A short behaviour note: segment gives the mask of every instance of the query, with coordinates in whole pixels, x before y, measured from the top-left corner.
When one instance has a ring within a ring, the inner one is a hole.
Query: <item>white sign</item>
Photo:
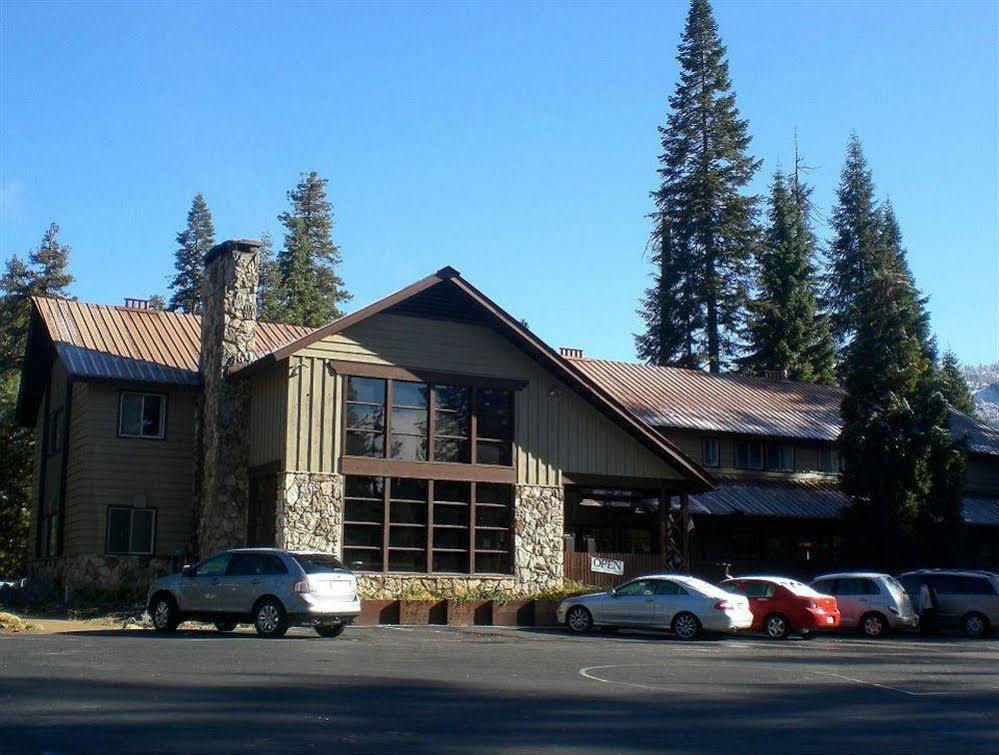
[[[624,571],[624,561],[597,557],[591,557],[591,571],[597,573],[603,573],[615,575],[623,575]]]

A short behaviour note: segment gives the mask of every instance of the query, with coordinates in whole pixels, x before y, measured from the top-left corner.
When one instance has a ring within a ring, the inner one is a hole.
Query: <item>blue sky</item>
[[[301,170],[316,170],[329,178],[345,278],[359,307],[449,263],[552,344],[582,347],[589,355],[631,360],[637,303],[647,279],[648,192],[656,186],[657,134],[677,72],[675,54],[687,3],[468,3],[355,5],[306,3],[145,4],[23,3],[6,0],[0,8],[0,191],[0,259],[36,246],[50,220],[57,220],[73,250],[74,293],[82,299],[109,302],[166,291],[175,241],[194,193],[203,191],[213,212],[218,238],[255,236],[267,229],[280,242],[279,215]],[[918,283],[929,296],[935,332],[967,364],[999,359],[997,147],[997,4],[993,2],[718,2],[715,7],[742,113],[750,120],[753,152],[765,162],[754,188],[762,192],[777,161],[790,162],[795,128],[809,164],[819,210],[828,213],[850,129],[861,134],[880,192],[894,202]]]

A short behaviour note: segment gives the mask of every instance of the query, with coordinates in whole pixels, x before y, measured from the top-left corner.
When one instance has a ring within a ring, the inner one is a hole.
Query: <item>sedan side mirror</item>
[[[194,574],[194,569],[192,565],[188,564],[183,566],[181,571],[181,575],[185,577],[192,577]]]

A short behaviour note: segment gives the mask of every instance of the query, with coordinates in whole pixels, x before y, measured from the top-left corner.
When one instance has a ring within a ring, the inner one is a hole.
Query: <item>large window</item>
[[[792,445],[787,443],[772,443],[767,445],[767,469],[774,471],[794,471],[794,449]]]
[[[404,461],[424,461],[512,466],[513,402],[511,390],[444,384],[433,384],[403,380],[349,376],[347,380],[345,405],[346,429],[345,454],[349,456],[383,458]]]
[[[165,396],[158,394],[127,392],[122,392],[120,399],[119,424],[119,437],[163,439],[165,430]]]
[[[151,555],[153,551],[155,524],[155,510],[126,507],[109,507],[107,519],[106,553],[113,554]]]
[[[735,467],[745,469],[763,469],[763,445],[762,441],[744,440],[735,442]]]
[[[510,573],[512,565],[512,486],[503,484],[359,476],[348,476],[345,481],[344,562],[366,571],[437,573]]]
[[[704,466],[711,467],[718,467],[720,464],[719,439],[715,437],[706,437],[702,439],[702,462]]]

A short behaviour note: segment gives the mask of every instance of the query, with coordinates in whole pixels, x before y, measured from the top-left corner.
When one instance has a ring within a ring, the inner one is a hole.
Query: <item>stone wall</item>
[[[249,497],[247,418],[249,411],[249,387],[245,381],[228,380],[229,369],[234,365],[252,361],[255,349],[256,311],[258,276],[258,242],[228,241],[217,246],[206,256],[201,323],[201,349],[199,365],[203,386],[198,425],[197,453],[198,509],[196,536],[198,554],[205,556],[219,550],[244,544],[246,537],[246,515]]]
[[[520,585],[530,593],[559,586],[563,581],[564,488],[534,485],[517,485],[515,491],[514,523],[515,527],[514,554],[515,572]]]
[[[278,476],[276,523],[276,547],[292,550],[312,550],[340,554],[344,503],[344,480],[341,474],[284,473]]]
[[[108,592],[132,600],[144,600],[150,583],[155,579],[171,572],[171,558],[158,556],[109,555],[96,554],[56,559],[42,559],[32,566],[32,579],[50,586],[56,591],[56,596],[65,600],[84,599]]]

